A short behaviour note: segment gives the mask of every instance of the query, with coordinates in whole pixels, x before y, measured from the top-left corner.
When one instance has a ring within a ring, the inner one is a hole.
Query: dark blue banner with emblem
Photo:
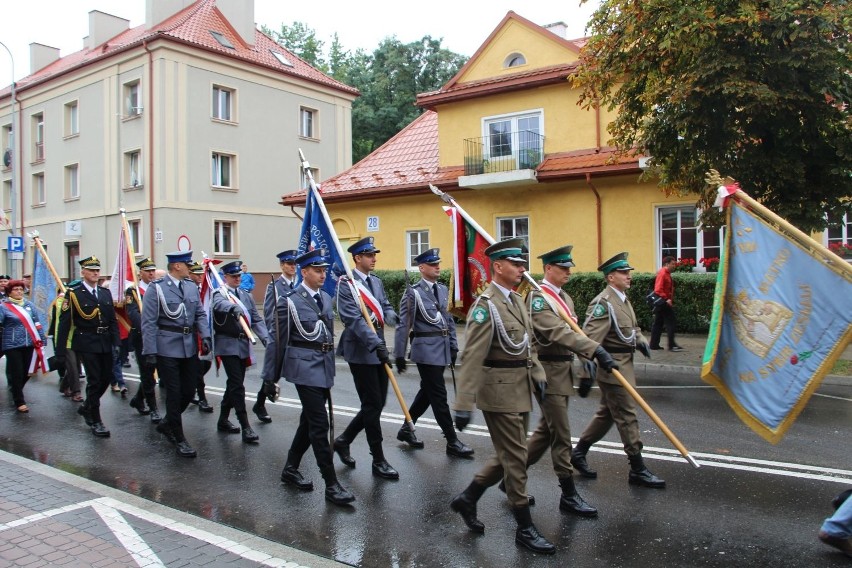
[[[328,276],[323,286],[324,290],[334,298],[338,280],[341,275],[346,273],[343,263],[338,253],[332,231],[327,225],[313,192],[308,190],[303,221],[298,249],[299,254],[318,248],[323,248],[327,250],[330,264]]]
[[[848,344],[852,335],[852,269],[846,262],[791,226],[782,224],[777,216],[765,214],[753,200],[746,205],[735,198],[728,200],[727,227],[721,265],[718,272],[710,334],[704,355],[702,379],[715,386],[742,420],[766,440],[775,444],[783,437]]]

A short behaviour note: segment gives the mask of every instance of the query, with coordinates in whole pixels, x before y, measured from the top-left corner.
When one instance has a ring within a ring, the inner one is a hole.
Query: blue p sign
[[[7,245],[8,252],[13,253],[24,253],[24,240],[22,237],[14,236],[8,236]]]

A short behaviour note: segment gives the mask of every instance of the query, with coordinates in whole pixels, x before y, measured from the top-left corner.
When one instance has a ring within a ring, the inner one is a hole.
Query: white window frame
[[[308,181],[303,168],[299,167],[300,177],[300,187],[303,189],[308,189]],[[309,167],[314,181],[318,186],[320,181],[319,172],[319,168],[313,167]]]
[[[64,193],[66,201],[76,200],[80,199],[80,172],[79,163],[67,164],[64,169]]]
[[[45,158],[44,137],[44,111],[32,114],[33,128],[33,157],[32,162],[35,163],[43,162]]]
[[[531,250],[530,245],[529,226],[530,215],[512,215],[498,216],[496,219],[496,228],[497,240],[501,241],[513,238],[519,237],[524,239],[527,250]],[[526,224],[526,233],[518,229],[519,221],[524,221]],[[504,231],[504,224],[511,221],[511,234]],[[529,254],[528,252],[522,255],[528,262],[529,258]]]
[[[64,105],[65,111],[65,137],[67,138],[79,135],[79,100],[75,100],[69,102]]]
[[[2,199],[3,200],[2,205],[3,210],[6,214],[11,212],[12,193],[12,179],[7,180],[3,180]]]
[[[134,256],[139,256],[143,254],[142,246],[143,242],[142,238],[142,220],[138,218],[134,219],[127,218],[127,222],[130,244],[133,250]]]
[[[414,260],[417,256],[430,249],[430,231],[427,229],[414,229],[406,231],[406,253],[408,257],[407,262],[408,267],[415,266]]]
[[[316,109],[304,106],[300,106],[299,113],[299,137],[306,138],[313,140],[319,139],[318,132],[318,110]]]
[[[134,118],[139,116],[143,113],[143,108],[141,104],[141,81],[138,79],[124,83],[124,92],[125,110],[126,114],[124,118]]]
[[[724,227],[712,231],[718,231],[718,245],[705,245],[705,234],[711,230],[700,230],[695,223],[700,214],[699,210],[688,204],[681,205],[669,205],[656,207],[655,216],[655,233],[657,244],[656,248],[657,252],[656,266],[660,265],[663,257],[671,256],[677,259],[694,257],[690,253],[693,249],[683,244],[683,231],[691,230],[695,232],[695,243],[694,254],[695,266],[692,272],[706,272],[705,267],[699,262],[701,258],[720,257],[722,248],[724,244]],[[677,211],[676,229],[666,229],[676,231],[677,237],[674,246],[664,248],[662,217],[663,213],[671,210]],[[684,225],[683,213],[689,210],[693,211],[693,225]],[[704,251],[718,248],[718,252],[709,253]]]
[[[141,152],[140,148],[128,151],[124,153],[124,185],[125,189],[139,189],[143,187]]]
[[[8,150],[12,150],[15,143],[14,137],[14,133],[12,128],[12,124],[7,124],[2,126],[2,142],[3,146],[0,149],[4,154]],[[0,167],[4,172],[11,171],[11,167],[6,167],[0,160]],[[14,155],[12,159],[14,160]]]
[[[213,224],[214,249],[214,254],[229,256],[237,255],[237,240],[238,222],[234,220],[214,219]],[[230,232],[230,250],[226,250],[226,232]]]
[[[545,134],[544,129],[544,108],[539,108],[513,113],[484,117],[482,121],[483,157],[493,163],[508,160],[514,161],[513,168],[498,168],[499,170],[521,168],[522,164],[521,155],[525,141],[517,139],[516,133],[522,132],[522,127],[518,125],[527,119],[538,118],[538,130],[534,132],[543,138]],[[509,153],[502,153],[496,154],[492,147],[492,139],[491,126],[499,123],[508,123]],[[543,158],[543,149],[541,147],[539,161]],[[525,132],[529,128],[523,128]]]
[[[45,176],[44,172],[33,173],[32,180],[32,207],[38,207],[46,205],[46,195]]]
[[[236,108],[236,89],[216,84],[212,85],[211,116],[212,119],[225,122],[236,122],[235,110]]]
[[[848,245],[852,245],[852,215],[844,214],[839,227],[828,227],[823,233],[823,245],[827,248],[834,243],[843,243]],[[839,232],[839,236],[832,236],[831,232]],[[852,263],[852,258],[848,260]]]
[[[211,186],[217,189],[223,189],[234,190],[237,188],[236,179],[236,163],[237,157],[233,154],[214,150],[211,154]]]

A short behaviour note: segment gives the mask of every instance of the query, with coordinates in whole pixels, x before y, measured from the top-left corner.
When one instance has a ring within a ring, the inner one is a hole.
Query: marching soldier
[[[154,376],[155,366],[149,365],[142,354],[143,350],[143,345],[141,323],[142,319],[139,305],[138,305],[134,287],[129,287],[125,293],[125,310],[131,325],[130,337],[139,369],[140,377],[140,387],[129,403],[140,415],[149,415],[152,423],[157,424],[161,421],[156,398],[155,380]],[[149,284],[155,279],[156,265],[152,259],[146,258],[137,262],[138,272],[138,300],[142,301]]]
[[[177,454],[182,457],[196,457],[197,453],[186,440],[182,427],[181,414],[189,404],[195,390],[198,362],[198,353],[196,333],[201,333],[203,354],[210,352],[210,336],[197,285],[187,278],[192,260],[192,251],[181,251],[167,254],[167,276],[151,283],[144,297],[142,315],[143,354],[148,364],[155,366],[166,389],[166,415],[157,426],[157,430],[176,446]]]
[[[120,349],[120,338],[111,294],[109,290],[99,286],[100,262],[94,255],[79,261],[82,277],[82,283],[67,290],[59,323],[56,355],[58,364],[64,364],[67,349],[71,349],[82,362],[88,374],[85,401],[77,410],[96,437],[110,437],[110,432],[103,424],[100,413],[100,399],[109,386],[112,375],[113,363]]]
[[[408,411],[414,423],[431,406],[435,417],[447,441],[446,450],[447,455],[466,458],[473,456],[474,450],[459,440],[455,432],[447,400],[447,393],[444,381],[444,371],[447,365],[455,365],[458,349],[455,324],[447,310],[449,297],[448,287],[436,281],[440,273],[440,249],[434,248],[420,254],[413,260],[419,267],[422,280],[407,289],[400,303],[400,322],[395,338],[394,352],[398,371],[403,374],[406,370],[406,347],[410,335],[411,341],[411,360],[416,363],[421,379],[420,388]],[[407,425],[402,425],[396,438],[414,448],[423,448],[424,444]]]
[[[527,307],[531,316],[538,356],[547,377],[547,395],[540,404],[542,413],[539,423],[527,443],[527,467],[537,462],[549,447],[551,452],[553,467],[561,487],[560,510],[588,517],[597,516],[597,510],[584,501],[575,488],[571,463],[571,438],[568,414],[569,396],[574,394],[574,373],[572,364],[575,353],[589,360],[596,359],[602,368],[608,372],[618,368],[610,354],[597,342],[573,330],[559,315],[559,307],[576,320],[573,299],[561,288],[567,283],[574,265],[571,254],[573,246],[567,245],[539,256],[544,266],[544,278],[540,283],[542,291],[532,290],[527,297]],[[580,385],[580,397],[586,397],[591,384]]]
[[[213,294],[212,305],[212,317],[214,333],[214,353],[221,361],[227,376],[225,392],[222,399],[217,427],[219,431],[230,433],[242,433],[242,440],[246,443],[256,443],[260,438],[249,425],[245,402],[245,391],[244,382],[246,370],[253,362],[251,341],[239,322],[244,317],[264,347],[269,340],[266,325],[258,313],[253,299],[249,292],[240,288],[241,268],[242,262],[238,260],[222,265],[221,270],[224,275],[225,291],[221,287]],[[235,411],[240,427],[229,421],[231,409]]]
[[[326,402],[331,405],[330,391],[334,383],[335,370],[332,298],[321,289],[327,276],[329,261],[326,249],[319,248],[302,254],[296,261],[301,271],[302,281],[299,286],[277,297],[277,316],[280,324],[277,347],[270,342],[267,349],[267,358],[274,361],[278,351],[283,351],[283,365],[280,374],[295,386],[303,407],[299,423],[280,480],[303,491],[313,491],[313,483],[303,477],[298,467],[307,448],[312,448],[326,486],[325,499],[337,505],[345,505],[355,500],[355,496],[339,484],[334,468],[332,451],[329,442],[329,420],[325,407]]]
[[[204,377],[212,366],[213,353],[208,352],[207,354],[199,356],[199,361],[196,385],[196,397],[190,402],[197,405],[200,412],[209,413],[213,413],[214,409],[209,403],[206,398],[206,385]],[[190,267],[189,274],[189,278],[197,285],[200,293],[205,271],[204,265],[194,260]],[[196,333],[199,354],[202,348],[202,341],[201,334]]]
[[[337,349],[337,355],[342,355],[349,364],[362,407],[345,430],[334,442],[334,450],[348,467],[355,467],[356,463],[349,450],[350,445],[361,430],[365,430],[372,458],[372,472],[374,476],[394,480],[399,478],[398,472],[386,461],[383,451],[380,418],[386,399],[389,380],[384,365],[389,363],[389,354],[384,339],[384,324],[397,325],[398,317],[387,299],[382,281],[369,273],[375,268],[378,250],[374,245],[374,237],[365,237],[346,249],[352,254],[354,265],[353,274],[355,282],[341,278],[338,284],[337,295],[338,312],[345,327]],[[371,331],[362,314],[359,301],[359,293],[371,314],[376,332]]]
[[[277,300],[294,289],[296,284],[296,259],[299,253],[295,250],[285,250],[277,254],[281,271],[281,275],[267,285],[264,300],[264,318],[270,337],[278,336],[277,326],[283,325],[277,318],[276,304]],[[278,379],[277,371],[280,369],[283,352],[279,349],[273,352],[276,358],[272,361],[276,364],[267,381],[262,382],[261,387],[257,394],[257,399],[252,409],[255,414],[261,422],[270,423],[272,419],[265,407],[265,402],[268,397],[275,398],[277,394],[275,385]],[[267,361],[263,362],[265,369]]]
[[[469,424],[474,404],[483,413],[496,453],[476,475],[470,485],[450,503],[451,509],[459,513],[470,530],[484,534],[484,524],[476,517],[477,502],[489,485],[495,482],[495,472],[503,468],[506,493],[517,523],[515,542],[533,551],[548,554],[555,554],[555,546],[539,533],[531,518],[529,500],[526,490],[527,474],[526,470],[527,454],[526,437],[532,394],[537,389],[540,396],[545,396],[546,378],[531,341],[532,327],[522,299],[512,288],[520,283],[524,269],[524,239],[514,238],[493,244],[484,251],[491,261],[491,284],[474,302],[468,315],[466,331],[466,343],[455,405],[455,424],[461,431]]]
[[[635,387],[636,382],[633,363],[634,351],[638,349],[646,358],[650,358],[650,348],[640,329],[633,309],[626,295],[631,283],[630,271],[634,270],[627,262],[628,252],[622,252],[609,259],[598,268],[605,276],[607,287],[593,299],[587,310],[584,330],[590,339],[599,342],[614,358],[624,377]],[[603,368],[598,368],[595,375],[601,392],[601,401],[598,411],[581,436],[572,454],[571,464],[583,477],[596,478],[598,473],[588,466],[586,455],[590,447],[605,436],[614,423],[617,427],[631,466],[628,479],[629,483],[652,488],[665,488],[665,481],[657,477],[645,466],[641,453],[643,446],[640,438],[635,401],[621,384]]]

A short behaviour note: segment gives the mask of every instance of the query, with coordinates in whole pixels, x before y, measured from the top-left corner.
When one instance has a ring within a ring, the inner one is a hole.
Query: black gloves
[[[388,364],[390,360],[389,357],[389,353],[386,345],[384,341],[382,341],[376,346],[375,352],[380,362],[384,364]]]
[[[614,369],[618,369],[619,368],[612,357],[610,353],[605,350],[602,346],[598,346],[594,353],[594,357],[599,365],[608,372],[610,372]]]
[[[235,304],[231,304],[229,307],[228,312],[233,317],[238,319],[242,314],[242,310],[239,305]]]
[[[275,382],[264,379],[262,389],[263,393],[269,401],[273,403],[277,401],[280,393],[280,388]]]
[[[460,411],[455,412],[454,422],[456,427],[459,431],[463,431],[469,424],[471,420],[471,411]]]
[[[201,355],[207,355],[211,352],[212,346],[210,338],[202,338],[201,347]]]
[[[580,384],[578,388],[578,393],[580,397],[585,398],[587,397],[592,387],[594,381],[593,377],[582,377],[580,380]]]
[[[458,353],[458,349],[456,348],[450,348],[450,353],[451,367],[455,367],[457,360]]]
[[[407,366],[406,359],[403,357],[397,357],[395,360],[396,366],[399,373],[405,373]]]
[[[650,359],[651,357],[650,348],[647,342],[643,342],[637,343],[636,349],[643,354],[645,358]]]
[[[156,366],[157,362],[157,355],[155,354],[149,354],[145,356],[145,360],[146,364],[153,366]]]

